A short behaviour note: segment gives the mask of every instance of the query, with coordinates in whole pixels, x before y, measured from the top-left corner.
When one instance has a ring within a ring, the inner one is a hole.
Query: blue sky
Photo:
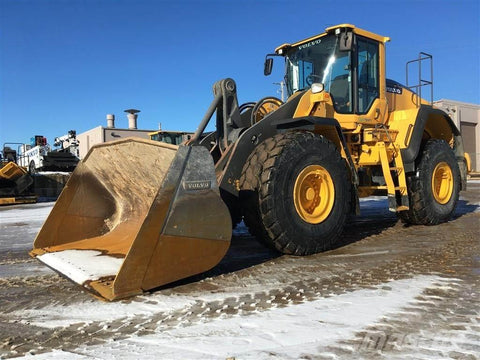
[[[278,60],[271,77],[263,77],[264,56],[282,43],[295,41],[323,32],[326,26],[348,23],[392,38],[387,45],[387,77],[405,83],[405,63],[423,51],[434,55],[434,99],[444,98],[480,104],[480,0],[436,1],[260,1],[207,1],[59,0],[0,0],[0,142],[28,142],[33,135],[45,135],[52,144],[54,136],[60,136],[73,129],[80,133],[105,123],[106,113],[116,114],[116,127],[128,127],[123,109],[140,108],[139,129],[157,129],[160,122],[163,129],[194,131],[213,98],[211,89],[214,82],[229,76],[237,81],[239,102],[254,101],[269,95],[279,96],[277,82],[282,79],[283,66]]]

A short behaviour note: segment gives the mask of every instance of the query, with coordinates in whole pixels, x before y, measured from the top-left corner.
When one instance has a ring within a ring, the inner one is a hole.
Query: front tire
[[[350,206],[351,192],[346,165],[333,143],[324,137],[310,132],[287,132],[267,139],[256,148],[245,164],[240,182],[244,203],[244,219],[251,232],[262,242],[286,254],[307,255],[327,250],[337,241],[343,229]]]
[[[407,177],[407,186],[409,195],[410,209],[399,213],[400,218],[404,223],[411,224],[435,225],[449,220],[452,216],[455,210],[459,197],[460,185],[460,173],[454,153],[447,143],[444,140],[434,139],[428,141],[425,145],[421,154],[416,162],[417,172]]]

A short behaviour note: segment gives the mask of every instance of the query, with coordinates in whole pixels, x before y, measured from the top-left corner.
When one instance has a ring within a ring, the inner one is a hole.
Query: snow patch
[[[35,174],[36,175],[67,175],[71,175],[71,172],[63,171],[40,171]]]
[[[100,279],[101,277],[117,275],[124,260],[123,258],[117,258],[103,254],[99,251],[93,250],[66,250],[57,252],[47,253],[36,257],[48,266],[58,271],[75,282],[81,285],[89,280],[91,281]]]
[[[35,309],[27,309],[15,312],[22,323],[50,329],[67,327],[74,324],[82,323],[89,324],[95,322],[99,322],[105,324],[116,321],[123,323],[127,323],[130,319],[140,316],[149,317],[157,313],[168,313],[191,306],[196,302],[194,298],[178,295],[146,295],[142,296],[137,296],[133,302],[103,302],[93,298],[88,300],[68,305],[51,305],[43,308]]]
[[[44,203],[42,204],[36,204],[33,206],[25,207],[25,205],[17,205],[11,208],[6,208],[0,209],[0,222],[2,227],[20,222],[30,224],[34,222],[43,222],[47,217],[51,211],[53,207],[54,203]]]
[[[101,345],[85,346],[75,349],[74,354],[97,359],[137,359],[140,353],[143,359],[224,359],[231,356],[240,359],[271,359],[272,357],[284,359],[296,359],[306,354],[334,355],[323,351],[329,346],[337,345],[339,341],[355,338],[355,334],[383,319],[401,311],[427,288],[446,285],[442,278],[435,276],[418,276],[411,279],[398,280],[378,285],[375,289],[364,289],[332,297],[251,314],[247,316],[221,317],[211,321],[206,320],[192,325],[166,329],[158,328],[156,334],[143,336],[133,336],[124,340],[110,341]],[[99,307],[93,304],[91,313],[87,313],[93,321],[98,321],[98,317],[110,306],[117,307],[118,303],[109,303]],[[58,351],[34,356],[35,359],[63,359],[68,353]],[[159,310],[152,306],[151,311]],[[159,297],[151,296],[152,300]],[[66,311],[72,311],[71,306]]]

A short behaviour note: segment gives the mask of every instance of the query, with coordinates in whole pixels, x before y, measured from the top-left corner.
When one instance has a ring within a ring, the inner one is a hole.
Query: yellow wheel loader
[[[325,33],[291,44],[283,44],[265,58],[265,75],[271,74],[274,55],[284,57],[285,81],[289,97],[285,103],[275,98],[266,98],[256,103],[237,104],[236,83],[230,78],[214,84],[214,99],[196,132],[186,144],[179,146],[144,140],[127,139],[95,146],[77,167],[37,237],[31,255],[104,299],[113,300],[137,294],[210,269],[220,261],[228,249],[233,225],[244,219],[252,234],[265,244],[285,254],[308,255],[329,249],[340,238],[348,213],[359,214],[359,198],[380,194],[388,197],[389,207],[406,223],[431,225],[446,221],[452,216],[461,190],[466,188],[466,162],[460,133],[448,115],[421,98],[422,87],[434,84],[421,75],[417,85],[408,87],[385,78],[385,43],[390,39],[346,24],[326,28]],[[216,131],[207,133],[205,129],[215,113]],[[422,53],[416,61],[419,66],[430,55]]]

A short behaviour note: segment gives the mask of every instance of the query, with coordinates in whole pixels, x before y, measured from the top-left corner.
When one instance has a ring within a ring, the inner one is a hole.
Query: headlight
[[[322,92],[324,89],[324,84],[322,83],[313,83],[311,86],[311,90],[314,94]]]

